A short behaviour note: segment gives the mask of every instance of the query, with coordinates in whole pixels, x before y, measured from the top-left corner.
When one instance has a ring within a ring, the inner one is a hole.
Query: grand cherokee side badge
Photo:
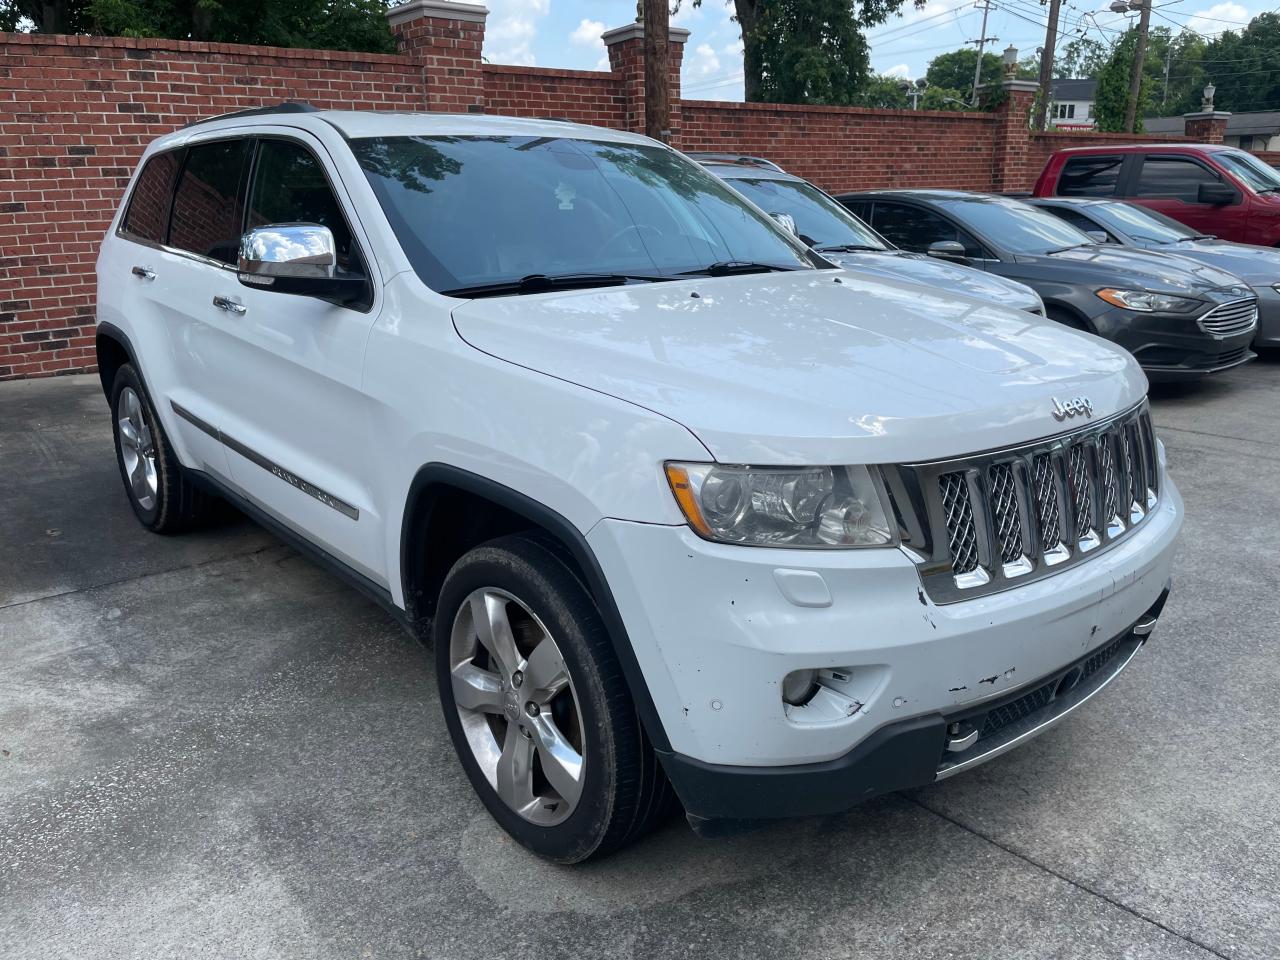
[[[1052,411],[1054,417],[1059,421],[1078,416],[1091,417],[1093,410],[1093,405],[1090,399],[1085,396],[1070,397],[1064,401],[1054,397]]]

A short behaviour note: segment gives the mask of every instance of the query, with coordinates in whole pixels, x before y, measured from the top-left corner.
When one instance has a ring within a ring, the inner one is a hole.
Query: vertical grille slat
[[[1155,438],[1145,405],[1119,416],[1041,441],[934,464],[912,464],[893,467],[896,476],[915,476],[930,532],[926,547],[920,539],[909,544],[917,553],[922,578],[938,602],[949,602],[1004,589],[1074,565],[1099,547],[1123,537],[1152,511],[1159,493]]]
[[[952,567],[956,574],[970,573],[979,566],[976,527],[969,492],[969,486],[964,472],[953,472],[939,476],[939,487],[948,535]]]

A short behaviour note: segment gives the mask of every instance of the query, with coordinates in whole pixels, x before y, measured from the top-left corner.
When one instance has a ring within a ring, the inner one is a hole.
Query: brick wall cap
[[[602,41],[608,46],[634,39],[644,39],[644,27],[642,23],[634,22],[623,26],[608,30],[601,35]],[[669,31],[669,41],[676,43],[685,43],[691,32],[686,28],[672,27]]]
[[[981,111],[946,111],[901,109],[896,110],[867,107],[853,107],[838,105],[792,104],[681,99],[682,107],[695,107],[702,110],[718,110],[740,112],[823,114],[855,117],[934,118],[952,120],[968,120],[994,124],[997,114]]]
[[[615,82],[616,76],[609,71],[598,71],[502,64],[481,63],[481,68],[484,73],[497,75],[520,76],[553,79],[578,79],[602,82]]]
[[[394,27],[413,20],[427,18],[434,18],[484,24],[488,15],[488,8],[482,4],[459,2],[455,0],[412,0],[387,9],[385,15],[390,25]]]
[[[1226,120],[1232,116],[1232,112],[1222,111],[1200,111],[1183,114],[1184,120]]]

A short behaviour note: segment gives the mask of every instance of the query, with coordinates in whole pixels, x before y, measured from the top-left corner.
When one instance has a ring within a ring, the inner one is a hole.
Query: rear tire
[[[519,534],[501,538],[472,549],[455,564],[443,584],[433,629],[438,685],[447,726],[464,771],[492,817],[519,843],[538,854],[564,864],[609,854],[645,834],[673,808],[673,794],[644,732],[597,607],[571,564],[554,545],[540,535]]]
[[[117,370],[111,392],[112,427],[118,465],[130,504],[142,525],[153,532],[165,534],[181,532],[206,522],[213,514],[217,501],[194,484],[178,462],[144,387],[132,365],[125,363]]]

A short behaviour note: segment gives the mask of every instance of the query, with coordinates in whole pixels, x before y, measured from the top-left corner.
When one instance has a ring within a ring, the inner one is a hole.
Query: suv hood
[[[963,294],[989,302],[1023,310],[1041,310],[1043,305],[1038,295],[1024,284],[962,265],[945,263],[922,255],[894,250],[881,251],[823,252],[821,256],[845,268],[892,279],[903,279]]]
[[[1126,287],[1176,295],[1202,298],[1240,286],[1239,278],[1216,267],[1159,251],[1108,244],[1081,246],[1057,253],[1033,256],[1018,255],[1017,262],[1048,266],[1057,265],[1069,278],[1079,282],[1094,282],[1116,287]]]
[[[472,301],[453,309],[455,328],[466,342],[490,355],[643,406],[686,426],[718,461],[766,465],[910,462],[955,456],[1058,434],[1078,423],[1057,421],[1051,413],[1054,398],[1090,397],[1094,420],[1129,407],[1144,397],[1147,381],[1129,354],[1101,340],[1020,311],[992,306],[915,284],[882,280],[856,272],[808,271],[657,283]]]

